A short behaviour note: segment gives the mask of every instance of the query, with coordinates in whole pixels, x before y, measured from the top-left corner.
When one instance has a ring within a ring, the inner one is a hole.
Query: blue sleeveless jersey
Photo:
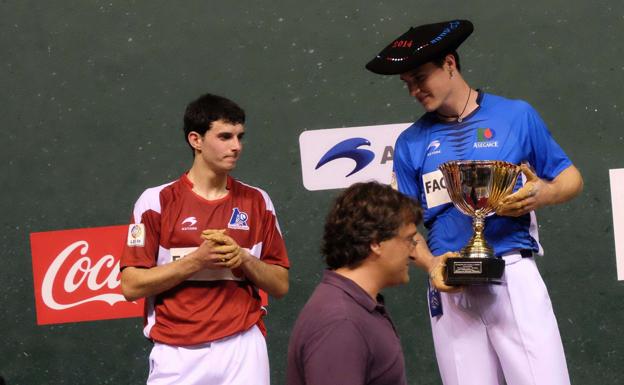
[[[489,94],[480,93],[477,101],[480,106],[461,122],[441,123],[433,113],[427,113],[400,135],[396,142],[393,162],[399,191],[419,201],[424,210],[424,223],[428,231],[428,244],[434,256],[449,251],[459,251],[468,241],[473,232],[472,219],[455,208],[448,197],[442,175],[438,168],[439,164],[452,160],[501,160],[517,164],[528,162],[540,178],[551,180],[573,163],[554,140],[538,113],[525,101],[512,100]],[[528,214],[517,218],[494,215],[486,218],[485,237],[497,256],[519,249],[540,250],[534,216]],[[522,181],[520,177],[514,191],[521,187]]]

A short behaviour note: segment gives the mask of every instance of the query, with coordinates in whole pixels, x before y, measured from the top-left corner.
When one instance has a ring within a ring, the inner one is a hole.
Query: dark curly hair
[[[419,224],[422,219],[422,211],[416,202],[388,186],[377,182],[354,183],[336,198],[333,206],[326,219],[321,250],[327,265],[332,270],[343,267],[355,268],[372,253],[369,245],[389,239],[397,235],[399,228],[403,225],[411,223]]]
[[[203,136],[211,127],[212,122],[222,120],[231,124],[245,124],[245,113],[243,109],[234,102],[224,97],[211,94],[205,94],[189,104],[186,108],[184,116],[184,124],[183,128],[185,139],[188,144],[188,134],[193,131]]]

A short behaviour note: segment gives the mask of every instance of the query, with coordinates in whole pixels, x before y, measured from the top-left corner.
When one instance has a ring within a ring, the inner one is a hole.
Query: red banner
[[[128,225],[103,227],[33,233],[30,234],[37,319],[38,325],[134,317],[141,317],[143,310],[143,300],[128,303],[121,294],[119,262],[127,237]]]

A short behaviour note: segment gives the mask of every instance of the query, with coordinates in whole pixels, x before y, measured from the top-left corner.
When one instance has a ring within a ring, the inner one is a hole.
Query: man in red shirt
[[[216,95],[206,94],[188,105],[184,117],[184,133],[194,155],[192,167],[177,180],[145,191],[135,204],[127,245],[121,259],[121,281],[123,294],[129,301],[145,297],[144,335],[155,343],[150,358],[150,371],[147,384],[269,384],[269,366],[262,318],[265,312],[261,305],[259,289],[278,299],[287,293],[289,261],[272,202],[264,190],[241,183],[229,176],[241,154],[245,117],[244,111],[232,101]]]

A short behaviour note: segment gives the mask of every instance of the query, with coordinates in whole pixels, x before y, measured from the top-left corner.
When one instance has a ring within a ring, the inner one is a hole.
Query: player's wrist
[[[558,201],[561,197],[561,193],[555,184],[555,183],[549,181],[541,180],[542,188],[545,193],[541,203],[540,207],[552,205],[559,203]]]
[[[426,259],[425,264],[426,270],[430,277],[431,277],[432,272],[437,268],[439,263],[440,263],[440,257],[438,256],[431,255]]]
[[[179,260],[175,261],[181,269],[188,273],[192,274],[204,269],[204,261],[199,253],[199,249],[198,249],[188,254],[185,258],[177,259]]]
[[[241,247],[240,251],[241,257],[241,267],[245,267],[252,263],[253,263],[256,258],[246,249]]]

